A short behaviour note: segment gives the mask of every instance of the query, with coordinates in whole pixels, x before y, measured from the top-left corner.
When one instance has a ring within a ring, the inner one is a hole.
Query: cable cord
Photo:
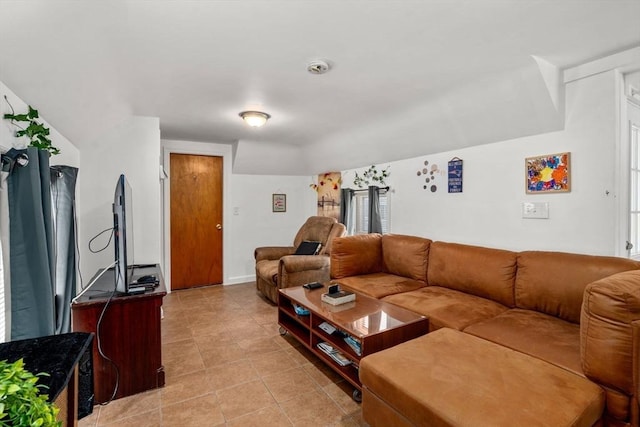
[[[84,282],[82,274],[80,267],[80,258],[79,243],[78,228],[76,215],[75,213],[77,212],[75,198],[73,201],[73,206],[72,211],[74,212],[73,219],[73,224],[75,240],[76,265],[77,272],[80,282],[80,286],[81,290],[84,290]]]
[[[97,348],[100,356],[111,364],[115,370],[116,375],[116,379],[114,389],[112,394],[108,401],[104,402],[99,405],[103,406],[108,405],[115,397],[117,393],[119,386],[119,369],[116,363],[104,353],[101,344],[101,327],[104,316],[107,309],[115,295],[117,290],[117,285],[115,285],[108,299],[103,308],[98,320],[96,327],[96,334]],[[120,274],[117,264],[115,274]]]
[[[90,252],[94,253],[98,253],[106,249],[109,245],[110,244],[114,234],[115,229],[114,227],[110,227],[100,232],[92,238],[90,240],[88,243],[88,248]],[[91,244],[92,246],[93,241],[102,235],[107,232],[111,232],[109,239],[105,245],[101,248],[97,250],[92,249]]]

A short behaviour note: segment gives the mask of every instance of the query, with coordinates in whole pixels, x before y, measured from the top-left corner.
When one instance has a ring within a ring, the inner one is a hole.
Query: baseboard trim
[[[255,275],[247,275],[245,276],[241,276],[231,277],[226,281],[222,284],[225,285],[233,285],[245,283],[250,282],[255,282]]]

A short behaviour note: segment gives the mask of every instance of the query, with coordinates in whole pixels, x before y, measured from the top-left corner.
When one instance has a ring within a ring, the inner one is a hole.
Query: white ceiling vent
[[[328,63],[326,61],[322,60],[314,60],[307,64],[307,71],[312,74],[323,74],[329,71],[330,67]]]

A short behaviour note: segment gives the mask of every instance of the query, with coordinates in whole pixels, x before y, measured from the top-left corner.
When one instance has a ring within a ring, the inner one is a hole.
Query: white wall
[[[164,168],[170,173],[169,156],[171,152],[211,155],[223,157],[223,205],[223,284],[241,283],[255,280],[255,262],[253,256],[254,250],[257,246],[268,245],[290,245],[297,231],[307,217],[315,214],[315,192],[310,189],[311,178],[307,176],[244,175],[232,174],[232,145],[224,144],[169,140],[162,140]],[[170,226],[168,222],[170,205],[168,185],[164,185],[164,199],[163,217],[164,245],[165,279],[170,282]],[[271,193],[287,193],[287,213],[271,213]]]
[[[11,91],[5,84],[0,81],[0,151],[5,152],[12,148],[24,148],[30,143],[27,137],[16,138],[14,135],[17,129],[10,121],[3,118],[4,114],[11,113],[11,108],[4,97],[6,96],[17,115],[28,112],[28,104]],[[50,165],[66,165],[78,167],[80,155],[78,150],[71,142],[48,123],[43,116],[47,113],[39,109],[40,121],[50,128],[50,137],[52,145],[60,149],[61,153],[50,158]],[[33,108],[38,109],[38,105],[32,105]]]
[[[232,210],[237,208],[238,214],[231,217],[231,233],[233,237],[230,254],[233,261],[230,266],[229,279],[237,283],[255,280],[255,268],[254,251],[257,246],[291,246],[298,230],[308,217],[317,214],[317,193],[308,186],[312,182],[309,176],[232,175],[231,200]],[[286,212],[280,213],[272,212],[272,193],[286,193]]]
[[[88,243],[91,238],[103,230],[113,227],[112,205],[116,183],[120,174],[124,173],[132,188],[133,200],[134,257],[135,263],[161,263],[161,205],[159,172],[160,156],[160,139],[159,122],[158,118],[142,117],[132,117],[90,143],[81,152],[81,166],[79,174],[79,188],[80,208],[78,212],[80,263],[84,285],[98,269],[110,265],[114,260],[114,249],[113,242],[102,252],[95,254],[89,252]],[[109,233],[106,233],[91,246],[96,249],[106,245]]]
[[[616,112],[616,75],[613,70],[569,83],[566,87],[566,122],[564,130],[390,163],[391,232],[396,233],[417,235],[439,240],[488,246],[515,250],[538,249],[609,255],[615,255],[615,174],[617,117]],[[526,195],[525,190],[524,158],[531,156],[565,152],[571,152],[571,192],[541,195]],[[455,156],[464,160],[463,194],[447,194],[446,163]],[[550,219],[521,219],[521,205],[523,201],[549,202],[550,208]],[[438,165],[443,174],[436,174],[437,193],[423,189],[424,176],[417,177],[417,171],[423,169],[425,160]],[[353,179],[354,170],[342,172],[347,187]],[[389,164],[379,164],[382,169]]]

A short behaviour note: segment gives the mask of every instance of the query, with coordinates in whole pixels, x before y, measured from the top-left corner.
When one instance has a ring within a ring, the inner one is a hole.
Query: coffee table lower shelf
[[[343,306],[331,306],[320,301],[321,290],[310,291],[300,288],[280,289],[278,308],[278,322],[281,334],[289,334],[320,359],[354,387],[352,398],[360,403],[362,386],[359,380],[359,364],[362,357],[428,333],[428,319],[409,311],[357,293],[356,301]],[[344,367],[317,347],[320,342],[326,342],[336,349],[344,356],[352,362]],[[346,334],[360,342],[360,354],[356,353],[343,339]],[[336,328],[337,332],[329,334],[318,326],[325,322]],[[295,312],[294,305],[302,306],[309,311],[309,315],[300,315]],[[381,325],[381,318],[386,319],[386,325]]]

